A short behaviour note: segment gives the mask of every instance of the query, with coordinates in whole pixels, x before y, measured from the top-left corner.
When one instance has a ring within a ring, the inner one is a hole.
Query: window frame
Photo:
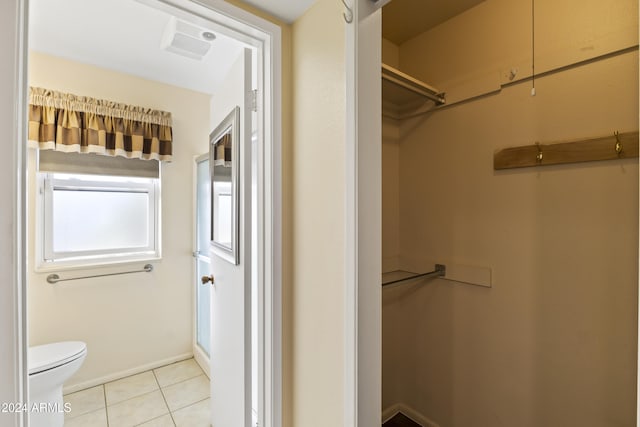
[[[36,211],[36,271],[54,271],[78,268],[88,268],[143,261],[156,261],[161,259],[161,227],[160,178],[147,178],[101,175],[94,175],[60,172],[37,172],[38,193]],[[52,214],[53,192],[57,190],[125,192],[148,194],[148,221],[149,245],[142,247],[135,247],[97,250],[54,252],[53,247],[53,218]]]

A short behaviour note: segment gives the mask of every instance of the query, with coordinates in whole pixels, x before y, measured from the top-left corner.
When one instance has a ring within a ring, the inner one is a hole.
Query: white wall
[[[193,156],[208,151],[210,96],[142,79],[136,77],[33,52],[30,56],[30,85],[168,111],[173,114],[174,157],[172,163],[162,163],[162,224],[163,260],[154,264],[154,272],[79,280],[51,285],[46,282],[46,274],[34,272],[33,251],[30,251],[28,301],[30,346],[60,340],[81,340],[88,343],[88,355],[82,368],[68,383],[68,389],[82,387],[113,376],[172,360],[188,357],[192,352],[192,295],[194,283],[192,253],[192,184]],[[62,277],[118,271],[126,267],[61,272]],[[34,247],[34,217],[29,215],[30,248]],[[29,205],[34,206],[34,188],[30,186]],[[29,168],[32,173],[35,165],[32,161]],[[143,262],[132,265],[140,268]]]

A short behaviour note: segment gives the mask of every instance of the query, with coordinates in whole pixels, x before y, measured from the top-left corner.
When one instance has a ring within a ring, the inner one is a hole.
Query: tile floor
[[[65,395],[63,400],[71,405],[71,411],[65,415],[65,427],[131,427],[135,426],[154,427],[210,427],[210,397],[209,380],[193,358],[77,392]]]

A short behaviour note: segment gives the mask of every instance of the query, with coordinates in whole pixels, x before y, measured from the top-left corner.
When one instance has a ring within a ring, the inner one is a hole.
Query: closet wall
[[[382,267],[385,272],[399,269],[400,243],[399,227],[400,215],[399,205],[400,201],[398,192],[399,186],[399,154],[400,132],[400,122],[391,118],[383,117],[382,122],[382,216]],[[388,40],[383,39],[383,63],[399,69],[399,48]]]
[[[383,134],[384,227],[398,225],[398,264],[422,259],[492,268],[492,289],[441,280],[384,290],[383,303],[383,409],[401,403],[443,427],[635,426],[638,259],[638,159],[555,166],[495,172],[493,168],[493,152],[505,147],[593,137],[638,129],[638,6],[636,1],[536,0],[536,70],[550,72],[535,79],[536,97],[530,94],[532,82],[524,79],[531,71],[531,1],[490,0],[397,47],[383,42],[384,58],[399,57],[400,69],[447,92],[448,107],[403,123]],[[384,245],[393,242],[394,231],[383,231]],[[397,196],[398,220],[391,214]],[[397,250],[391,244],[384,253],[393,256]],[[386,136],[398,129],[398,142]],[[516,77],[509,81],[510,68],[516,69]]]

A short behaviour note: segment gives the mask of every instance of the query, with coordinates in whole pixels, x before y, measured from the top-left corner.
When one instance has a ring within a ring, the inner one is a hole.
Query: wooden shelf
[[[382,86],[383,114],[394,119],[402,119],[421,114],[430,110],[435,106],[444,104],[446,101],[443,93],[431,86],[386,64],[382,64]]]
[[[636,131],[589,139],[567,142],[562,142],[546,144],[538,144],[502,149],[494,154],[494,170],[506,169],[564,164],[572,163],[630,158],[638,157],[638,143],[639,133]]]

